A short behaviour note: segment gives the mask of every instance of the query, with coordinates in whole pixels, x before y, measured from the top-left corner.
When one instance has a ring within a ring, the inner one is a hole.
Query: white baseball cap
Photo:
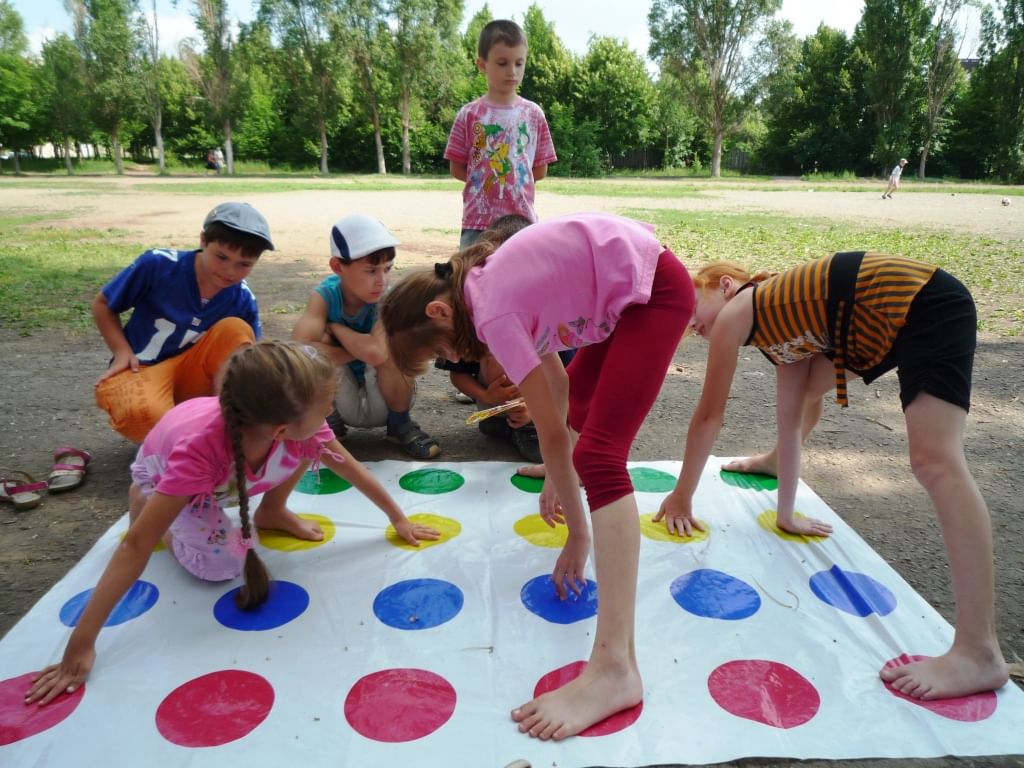
[[[383,249],[395,247],[401,244],[378,219],[362,214],[352,214],[338,220],[332,227],[330,238],[331,256],[347,262],[359,259]]]

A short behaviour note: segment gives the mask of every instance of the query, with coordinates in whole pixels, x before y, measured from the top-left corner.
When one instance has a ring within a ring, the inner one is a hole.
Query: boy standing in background
[[[454,121],[444,155],[449,160],[451,175],[464,182],[462,227],[460,249],[472,244],[495,219],[506,214],[520,214],[533,223],[537,218],[533,207],[535,183],[546,176],[548,165],[557,160],[548,125],[542,109],[536,104],[519,96],[517,90],[523,79],[527,54],[527,41],[521,28],[510,20],[494,20],[484,26],[479,36],[477,66],[487,79],[486,95],[463,106]]]

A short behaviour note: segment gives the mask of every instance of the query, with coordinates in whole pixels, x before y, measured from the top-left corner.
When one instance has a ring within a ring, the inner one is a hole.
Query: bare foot
[[[539,464],[535,465],[530,465],[518,468],[515,473],[521,476],[533,478],[544,479],[546,476],[546,469],[544,464]]]
[[[774,451],[767,453],[733,460],[722,466],[724,470],[733,472],[762,474],[774,477],[777,476],[777,462]]]
[[[951,650],[942,656],[904,663],[890,662],[880,670],[880,678],[905,695],[924,700],[946,699],[999,689],[1009,678],[1007,667],[997,647],[994,653],[984,653],[981,658],[967,655]]]
[[[589,664],[579,676],[559,689],[545,694],[513,710],[511,716],[521,732],[542,740],[561,740],[574,735],[618,712],[636,705],[642,700],[642,682],[636,667],[618,667],[601,671],[593,664]]]
[[[258,528],[279,530],[289,534],[299,539],[315,541],[323,540],[324,536],[322,529],[318,523],[300,517],[286,508],[266,508],[261,504],[253,516],[253,522]]]

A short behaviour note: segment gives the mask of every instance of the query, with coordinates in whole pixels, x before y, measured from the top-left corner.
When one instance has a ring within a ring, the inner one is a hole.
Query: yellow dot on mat
[[[335,536],[335,524],[328,518],[320,515],[310,514],[299,514],[298,517],[319,524],[324,535],[323,539],[319,541],[300,539],[287,532],[271,529],[259,529],[258,533],[260,544],[268,548],[283,551],[297,551],[316,548],[330,541]]]
[[[664,520],[653,522],[654,513],[640,515],[640,529],[642,534],[652,540],[677,544],[685,544],[698,542],[706,540],[710,534],[710,526],[706,521],[697,519],[705,528],[704,532],[695,528],[690,536],[681,536],[670,533],[667,529]]]
[[[777,512],[773,509],[769,509],[759,515],[757,519],[760,526],[779,537],[787,541],[807,544],[824,540],[826,536],[812,536],[800,534],[795,534],[785,531],[778,527],[777,522]],[[807,519],[805,515],[795,511],[794,517],[800,519]]]
[[[167,549],[162,540],[159,540],[153,550],[153,552],[158,552]],[[124,540],[127,534],[127,530],[120,534],[120,541]]]
[[[443,543],[461,534],[461,524],[455,519],[427,513],[419,513],[409,516],[409,520],[413,523],[433,528],[440,533],[440,537],[435,540],[421,539],[419,547],[410,544],[398,535],[393,525],[388,525],[385,533],[387,541],[393,545],[400,548],[414,551],[421,550]]]
[[[535,546],[553,548],[560,548],[565,545],[568,535],[568,527],[563,524],[557,524],[553,527],[549,526],[539,514],[532,514],[518,520],[514,525],[515,532]]]

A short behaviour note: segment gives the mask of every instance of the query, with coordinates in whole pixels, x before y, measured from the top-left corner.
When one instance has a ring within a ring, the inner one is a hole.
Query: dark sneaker
[[[543,461],[539,445],[539,439],[534,424],[528,424],[520,428],[511,430],[510,438],[521,456],[524,460],[533,464],[539,464]]]
[[[347,427],[337,410],[335,409],[327,416],[326,421],[328,425],[332,430],[336,438],[340,441],[347,435]]]
[[[436,457],[442,452],[437,441],[424,432],[416,422],[410,420],[399,427],[396,432],[387,434],[387,440],[399,445],[412,457],[416,459],[431,459]]]

